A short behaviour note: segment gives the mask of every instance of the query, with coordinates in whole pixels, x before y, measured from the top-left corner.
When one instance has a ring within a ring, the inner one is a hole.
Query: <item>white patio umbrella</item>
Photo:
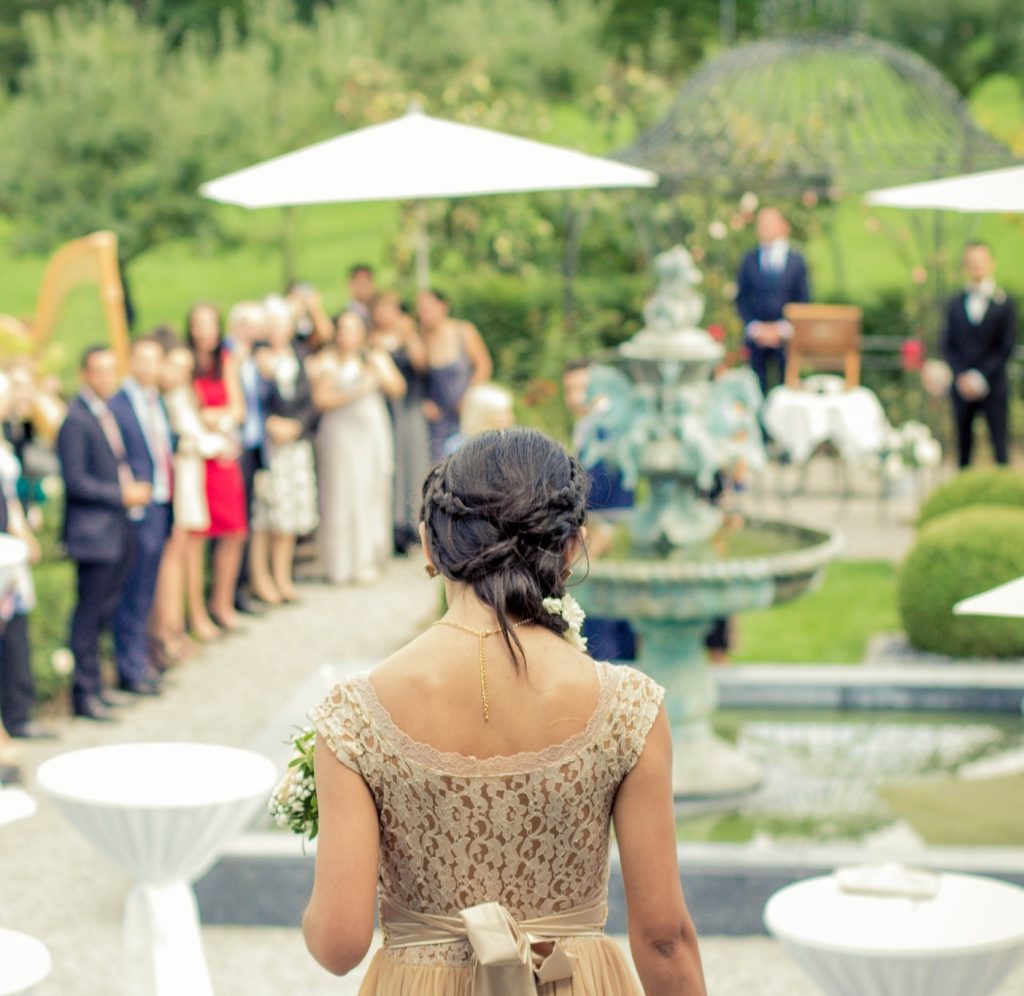
[[[1024,618],[1024,577],[1022,577],[956,603],[953,608],[954,614],[961,615],[976,615]]]
[[[203,184],[200,194],[217,201],[251,208],[381,200],[417,200],[518,192],[655,186],[660,178],[653,172],[563,148],[470,125],[434,118],[414,109],[402,117],[383,124],[370,126],[257,164]],[[417,246],[417,275],[421,287],[428,283],[429,259],[425,231],[421,228]]]
[[[965,213],[984,212],[1024,213],[1024,165],[1023,165],[870,191],[864,198],[871,205],[904,208],[921,208],[957,211]]]

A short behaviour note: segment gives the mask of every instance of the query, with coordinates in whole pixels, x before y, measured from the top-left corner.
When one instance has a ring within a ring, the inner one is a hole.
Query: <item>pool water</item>
[[[1004,715],[819,712],[773,712],[722,710],[715,718],[716,729],[764,767],[764,782],[757,791],[735,799],[677,804],[678,837],[685,841],[754,843],[760,841],[883,842],[889,839],[925,844],[1024,846],[1024,718]]]

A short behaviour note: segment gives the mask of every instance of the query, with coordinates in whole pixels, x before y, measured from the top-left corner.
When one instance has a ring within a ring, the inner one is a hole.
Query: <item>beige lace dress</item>
[[[401,946],[409,924],[394,921],[430,913],[432,921],[458,924],[461,912],[483,903],[500,903],[536,952],[552,949],[539,943],[553,922],[549,936],[575,963],[570,978],[554,973],[561,981],[536,982],[536,993],[546,996],[639,996],[640,990],[620,948],[602,934],[608,887],[610,815],[618,786],[638,760],[662,699],[664,689],[633,668],[596,662],[599,684],[598,705],[582,733],[543,751],[483,759],[443,752],[411,739],[396,726],[377,698],[367,673],[343,680],[309,715],[314,725],[343,764],[360,773],[373,793],[380,821],[381,861],[379,885],[384,946],[371,963],[359,996],[466,996],[485,991],[508,992],[500,982],[492,991],[473,981],[480,953],[464,936],[439,943],[417,943]],[[580,911],[591,926],[568,937],[562,925]]]

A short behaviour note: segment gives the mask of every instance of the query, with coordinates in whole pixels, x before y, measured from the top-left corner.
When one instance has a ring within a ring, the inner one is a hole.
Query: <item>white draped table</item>
[[[878,397],[869,389],[862,387],[846,390],[842,379],[828,375],[819,375],[807,379],[802,389],[796,390],[781,385],[768,393],[762,415],[766,430],[797,465],[805,464],[822,443],[831,442],[846,461],[852,461],[877,454],[884,448],[890,427]]]
[[[262,755],[230,747],[185,743],[150,743],[111,746],[80,750],[55,757],[41,766],[36,777],[41,788],[53,797],[67,818],[96,848],[135,877],[137,883],[128,896],[125,910],[123,992],[127,996],[209,996],[213,990],[202,946],[197,907],[191,883],[207,871],[226,842],[241,830],[266,800],[277,776],[274,765]]]
[[[0,996],[28,993],[51,972],[51,960],[47,948],[40,941],[26,934],[0,927]],[[0,788],[0,826],[32,815],[36,810],[36,803],[28,794],[18,788]]]
[[[829,996],[987,996],[1001,983],[1024,948],[1024,889],[999,881],[971,875],[941,874],[936,896],[926,899],[842,892],[834,874],[798,882],[779,890],[769,899],[764,911],[764,923]]]
[[[48,950],[39,940],[25,934],[0,927],[0,996],[9,996],[30,993],[51,972],[51,960]]]

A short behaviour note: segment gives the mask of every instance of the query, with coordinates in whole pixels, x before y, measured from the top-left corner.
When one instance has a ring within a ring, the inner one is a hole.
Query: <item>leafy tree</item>
[[[8,88],[12,88],[18,73],[26,63],[29,55],[28,46],[22,27],[22,21],[25,15],[33,13],[49,13],[56,9],[62,0],[5,0],[0,6],[0,81],[5,82]]]
[[[939,4],[932,0],[868,0],[870,7],[869,31],[878,36],[910,48],[935,65],[965,94],[986,77],[995,73],[1021,73],[1024,69],[1024,19],[1021,15],[1020,0],[945,0]]]
[[[32,60],[22,76],[22,91],[4,115],[5,142],[0,147],[0,205],[15,218],[20,243],[41,250],[98,228],[115,227],[126,261],[160,241],[194,231],[204,212],[193,191],[203,176],[195,150],[196,116],[177,100],[179,87],[159,28],[139,21],[130,9],[114,6],[86,11],[63,9],[53,18],[29,17],[25,24]]]

